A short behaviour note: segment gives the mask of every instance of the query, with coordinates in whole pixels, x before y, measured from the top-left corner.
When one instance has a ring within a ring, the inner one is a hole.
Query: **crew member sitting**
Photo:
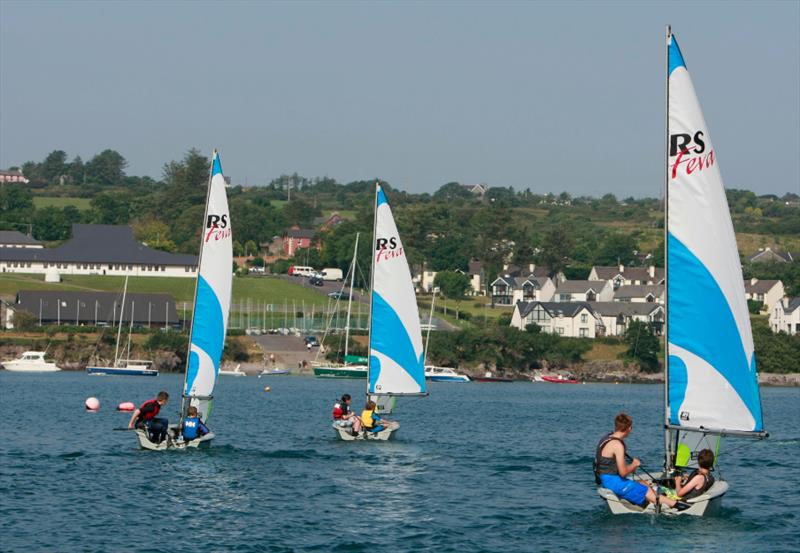
[[[714,453],[709,449],[703,449],[698,454],[697,462],[700,467],[687,476],[683,475],[675,478],[676,494],[683,500],[691,499],[701,495],[711,488],[715,481],[713,475],[709,472],[714,463]]]
[[[365,408],[362,412],[360,419],[363,427],[367,432],[378,433],[386,428],[384,424],[385,421],[375,412],[377,406],[376,403],[370,400],[366,403]]]
[[[348,394],[344,394],[339,401],[334,404],[332,415],[333,416],[335,425],[344,428],[351,428],[353,436],[357,436],[361,429],[361,420],[350,410],[351,396]]]
[[[168,421],[166,418],[157,418],[161,408],[168,402],[169,394],[165,391],[160,391],[155,399],[151,399],[145,402],[137,409],[133,413],[128,425],[128,429],[137,428],[144,428],[148,430],[150,440],[155,443],[160,443],[167,437]]]
[[[190,406],[187,411],[187,418],[184,419],[182,431],[183,437],[185,441],[190,441],[208,434],[210,430],[207,427],[198,416],[198,409],[194,406]]]

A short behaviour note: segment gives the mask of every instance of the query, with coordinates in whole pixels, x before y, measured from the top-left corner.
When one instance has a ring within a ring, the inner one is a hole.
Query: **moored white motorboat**
[[[242,377],[247,376],[247,373],[246,373],[240,369],[241,365],[237,364],[235,368],[231,370],[226,370],[220,369],[218,374],[221,376],[225,376]]]
[[[281,369],[277,368],[269,369],[265,368],[259,373],[258,377],[260,378],[263,376],[286,375],[290,374],[290,369]]]
[[[468,375],[458,373],[452,368],[448,367],[430,366],[425,366],[425,379],[434,382],[469,382],[470,379]]]
[[[61,370],[54,362],[47,362],[45,359],[45,352],[33,351],[25,351],[18,359],[10,361],[6,361],[2,363],[2,367],[6,370],[12,372],[40,373],[57,372]]]

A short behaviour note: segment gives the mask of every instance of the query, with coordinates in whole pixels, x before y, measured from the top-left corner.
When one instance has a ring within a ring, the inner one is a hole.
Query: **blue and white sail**
[[[218,153],[214,151],[201,240],[198,275],[197,280],[184,394],[191,404],[197,407],[202,417],[207,420],[211,411],[211,400],[218,373],[224,345],[229,314],[232,286],[232,230],[225,183]]]
[[[667,43],[668,59],[667,254],[667,289],[668,377],[667,414],[669,423],[688,429],[729,430],[760,433],[763,426],[752,335],[737,245],[715,150],[683,57],[674,36],[668,32]]]
[[[372,267],[372,280],[369,355],[368,393],[372,395],[417,395],[425,393],[424,356],[419,313],[407,258],[386,196],[381,186],[376,184],[374,240]]]

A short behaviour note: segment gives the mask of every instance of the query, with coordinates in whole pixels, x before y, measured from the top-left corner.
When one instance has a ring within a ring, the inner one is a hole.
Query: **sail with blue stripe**
[[[211,412],[213,390],[217,379],[224,345],[229,314],[232,286],[232,231],[225,184],[219,156],[216,150],[213,155],[201,241],[198,273],[190,339],[186,377],[183,394],[189,404],[197,407],[201,417],[207,420]],[[188,406],[184,400],[184,408]]]
[[[419,314],[408,262],[387,198],[380,184],[376,184],[375,209],[375,227],[373,247],[372,280],[369,355],[368,392],[372,395],[419,395],[425,393],[424,356]]]
[[[667,39],[668,64],[667,225],[667,386],[667,417],[669,424],[683,428],[721,431],[762,432],[763,425],[752,334],[736,240],[715,150],[682,54],[674,36],[669,32]]]

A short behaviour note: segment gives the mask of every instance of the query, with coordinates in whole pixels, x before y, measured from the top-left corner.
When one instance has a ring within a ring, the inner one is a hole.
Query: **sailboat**
[[[153,362],[141,360],[130,360],[130,347],[134,316],[134,306],[132,301],[131,304],[130,324],[128,338],[127,349],[127,354],[125,359],[121,358],[120,353],[120,345],[122,326],[125,311],[128,281],[128,275],[126,275],[124,283],[122,299],[116,341],[114,362],[112,366],[86,366],[87,373],[93,375],[114,375],[137,376],[158,376],[158,370],[149,368]]]
[[[219,156],[216,149],[213,154],[201,238],[198,269],[195,291],[185,378],[183,389],[179,424],[170,426],[167,439],[158,444],[151,442],[145,430],[137,428],[136,432],[141,448],[153,450],[207,446],[215,436],[213,432],[191,441],[183,441],[180,432],[189,407],[196,407],[200,418],[207,423],[212,412],[213,392],[219,370],[226,335],[232,288],[232,230],[225,185]]]
[[[355,242],[353,258],[349,272],[350,280],[345,328],[344,347],[344,365],[325,363],[321,363],[316,360],[312,362],[313,370],[315,377],[324,378],[367,378],[367,360],[363,357],[349,354],[349,335],[356,268],[359,238],[360,234],[357,232]],[[323,335],[322,344],[324,345],[327,334],[327,329],[324,337]],[[317,358],[322,353],[322,347],[317,351]]]
[[[667,99],[667,135],[665,213],[665,240],[667,271],[665,349],[665,472],[653,475],[656,484],[672,487],[670,479],[677,471],[696,469],[698,451],[710,448],[718,456],[722,437],[765,438],[752,336],[736,240],[716,155],[683,57],[671,29],[667,27],[666,39]],[[717,473],[714,484],[700,496],[688,500],[689,508],[679,512],[663,507],[659,511],[671,514],[702,516],[717,512],[730,485]],[[642,508],[621,500],[609,490],[600,487],[598,491],[613,514],[652,512],[660,509],[652,505]]]
[[[373,234],[374,246],[372,260],[369,324],[369,350],[366,392],[367,400],[377,403],[377,413],[390,414],[398,396],[427,396],[426,389],[423,346],[419,313],[408,263],[387,198],[380,184],[376,182]],[[371,439],[376,440],[389,440],[400,426],[397,422],[386,423],[384,429],[377,433],[363,432],[353,437],[349,428],[333,427],[338,437],[343,440]]]

